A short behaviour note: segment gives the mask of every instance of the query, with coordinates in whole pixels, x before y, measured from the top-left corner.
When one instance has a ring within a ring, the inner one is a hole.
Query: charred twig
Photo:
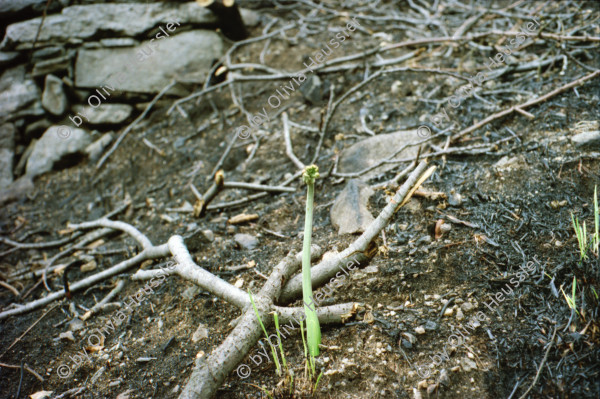
[[[25,363],[21,366],[13,365],[2,363],[0,363],[0,367],[16,369],[23,369],[27,371],[31,374],[41,382],[43,383],[44,382],[44,378],[42,377]],[[20,389],[20,384],[19,386],[19,391]]]
[[[523,109],[543,102],[563,92],[582,84],[587,81],[600,76],[600,70],[598,70],[552,91],[542,96],[519,105],[513,106],[507,109],[489,116],[481,121],[476,123],[469,127],[452,136],[452,141],[453,141],[486,125],[493,121],[515,112],[518,112],[517,109],[523,110]]]
[[[168,90],[177,83],[174,79],[171,83],[161,90],[147,106],[140,116],[139,116],[129,125],[125,129],[117,139],[113,145],[108,152],[104,154],[98,162],[96,166],[96,170],[99,170],[106,161],[110,156],[117,148],[121,142],[125,137],[138,123],[142,121],[147,114],[161,97],[168,92]]]
[[[222,170],[219,170],[214,176],[214,181],[205,194],[201,196],[202,198],[197,200],[194,206],[193,215],[195,217],[202,217],[206,211],[208,205],[217,195],[223,188],[224,182],[224,174]]]
[[[291,193],[296,191],[294,188],[281,186],[273,186],[240,182],[224,182],[223,185],[224,188],[232,188],[252,190],[270,192],[286,192]]]
[[[84,321],[96,313],[106,304],[121,291],[122,291],[126,284],[125,280],[119,280],[115,288],[110,291],[108,295],[95,305],[80,318]]]
[[[290,136],[288,118],[287,113],[284,112],[282,115],[283,129],[285,145],[286,150],[286,154],[291,161],[295,164],[298,169],[303,170],[305,166],[296,156],[293,151],[293,149]]]
[[[526,398],[529,393],[533,388],[537,382],[539,378],[542,369],[548,357],[551,348],[552,348],[557,331],[557,327],[556,325],[551,339],[548,345],[545,355],[539,367],[538,368],[536,375],[533,382],[532,383],[526,391],[519,399],[526,399]]]
[[[146,260],[167,256],[169,252],[167,244],[156,246],[152,245],[149,239],[133,226],[122,222],[114,221],[103,218],[99,220],[77,224],[69,224],[69,228],[80,229],[87,229],[100,227],[104,227],[123,231],[130,235],[140,244],[143,249],[140,253],[131,258],[121,262],[114,266],[76,282],[70,285],[70,290],[74,292],[92,286],[97,283],[121,273],[138,264]],[[46,305],[65,296],[65,289],[51,293],[45,297],[28,303],[15,309],[7,310],[0,313],[0,320],[16,315],[23,314]]]
[[[18,342],[36,325],[48,314],[55,308],[59,305],[55,305],[47,311],[41,316],[14,341],[13,342],[1,355],[0,353],[0,358],[1,358]]]

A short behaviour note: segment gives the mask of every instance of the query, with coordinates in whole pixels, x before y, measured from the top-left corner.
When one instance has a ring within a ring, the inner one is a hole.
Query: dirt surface
[[[582,262],[571,220],[571,212],[592,226],[594,186],[600,183],[600,159],[594,149],[575,147],[569,139],[577,122],[598,120],[600,80],[596,78],[530,108],[534,120],[514,112],[462,137],[453,136],[449,149],[489,143],[481,152],[467,150],[428,158],[438,168],[420,191],[445,193],[439,196],[417,195],[396,213],[376,242],[380,249],[371,262],[353,273],[322,305],[359,301],[363,309],[347,324],[323,326],[323,350],[317,365],[324,373],[314,398],[518,398],[532,385],[542,363],[540,374],[528,398],[598,398],[600,394],[599,325],[600,260],[593,254]],[[276,263],[292,249],[301,250],[306,190],[298,177],[294,193],[272,194],[237,206],[209,210],[202,218],[166,210],[196,203],[190,182],[203,192],[211,185],[211,174],[233,136],[236,127],[248,123],[226,87],[180,105],[185,112],[167,112],[176,98],[159,100],[148,117],[132,131],[100,170],[85,160],[37,178],[32,196],[5,206],[1,213],[2,236],[20,242],[46,242],[70,236],[67,224],[95,220],[131,198],[132,205],[112,218],[134,225],[157,246],[176,233],[187,237],[186,243],[198,265],[245,290],[258,291]],[[120,279],[128,284],[111,302],[123,302],[145,284],[128,278],[138,267],[38,310],[1,320],[1,363],[20,367],[0,369],[0,398],[24,397],[43,390],[59,393],[85,386],[76,398],[176,398],[188,380],[196,358],[208,354],[225,339],[241,311],[177,276],[168,276],[104,341],[92,346],[87,339],[95,328],[104,329],[120,308],[117,304],[81,323],[77,318],[108,294]],[[313,242],[327,250],[346,248],[357,236],[339,236],[330,221],[330,207],[347,180],[331,173],[341,150],[369,136],[360,130],[360,109],[369,109],[368,126],[377,134],[417,128],[427,116],[441,111],[433,100],[444,100],[465,82],[442,74],[404,71],[384,75],[352,93],[331,118],[317,162],[324,176],[316,185]],[[289,2],[274,8],[253,7],[263,15],[281,19],[276,28],[312,13],[306,31],[295,28],[270,40],[263,63],[278,70],[299,71],[305,58],[320,50],[332,34],[327,28],[345,27],[348,15],[374,16],[358,20],[362,26],[331,58],[354,54],[382,45],[445,35],[439,28],[381,20],[389,9],[414,17],[426,1],[411,5],[388,2],[341,4],[329,0],[320,4]],[[471,97],[448,116],[457,126],[450,136],[499,111],[548,93],[591,72],[574,63],[561,61],[526,72],[511,71],[489,83],[479,99]],[[251,139],[238,139],[222,165],[227,180],[279,185],[298,169],[286,156],[281,117],[272,111],[270,120]],[[389,51],[387,59],[422,50],[402,66],[432,68],[471,76],[485,69],[495,51],[478,48],[500,40],[498,35],[469,42],[423,44]],[[591,2],[526,2],[507,16],[487,11],[471,33],[509,29],[523,12],[547,5],[542,17],[545,32],[561,34],[557,20],[569,26],[596,26],[582,31],[598,37],[598,4]],[[94,250],[95,271],[81,272],[83,261],[68,269],[67,278],[72,283],[131,257],[139,251],[133,238],[116,232],[56,262],[64,265]],[[255,365],[250,357],[259,352],[258,344],[244,361],[252,371],[245,379],[233,371],[217,394],[218,398],[261,398],[280,383],[272,361]],[[60,248],[16,250],[2,255],[0,266],[4,282],[16,270],[38,271]],[[286,80],[249,82],[232,85],[245,110],[256,115]],[[328,88],[321,104],[312,105],[296,92],[282,105],[292,121],[319,129],[329,98]],[[12,284],[20,296],[0,287],[0,303],[4,311],[13,303],[24,304],[48,294],[41,280],[28,274]],[[364,57],[355,68],[319,74],[325,88],[332,84],[335,100],[365,79]],[[571,42],[537,38],[514,62],[524,63],[560,54],[560,45]],[[320,139],[318,133],[291,127],[294,152],[301,161],[309,163]],[[282,341],[287,363],[298,377],[305,371],[302,341],[297,333]],[[446,5],[434,19],[445,21],[451,35],[466,20],[465,8]],[[233,53],[232,63],[259,63],[265,40],[243,46]],[[374,217],[383,209],[394,187],[376,190],[368,205]],[[582,41],[579,46],[593,48],[578,60],[594,68],[600,67],[597,44]],[[236,233],[252,234],[260,242],[254,250],[243,249],[233,240]],[[211,204],[237,200],[249,194],[243,189],[226,189]],[[578,312],[572,312],[560,289],[569,294],[575,277]],[[257,214],[259,219],[233,226],[228,220],[238,214]],[[372,185],[392,179],[407,163],[368,181]],[[63,275],[49,273],[48,284],[55,291],[63,288]],[[423,145],[421,158],[446,146],[445,138],[434,146]],[[437,238],[435,224],[441,218],[449,227]],[[206,338],[191,341],[200,324],[207,330]],[[26,370],[18,370],[24,362],[44,378],[43,383]],[[144,143],[145,138],[164,152],[163,157]],[[170,260],[165,258],[142,265],[147,269]],[[58,337],[79,324],[71,339]],[[58,372],[66,364],[70,375],[60,379]],[[250,33],[254,38],[263,34],[264,24]],[[81,360],[84,348],[89,359],[78,366],[72,360]],[[462,334],[467,338],[463,345],[451,346]],[[552,15],[576,13],[572,20]],[[493,1],[494,10],[511,5]],[[211,230],[215,240],[205,238],[204,230]],[[234,272],[227,267],[250,265]]]

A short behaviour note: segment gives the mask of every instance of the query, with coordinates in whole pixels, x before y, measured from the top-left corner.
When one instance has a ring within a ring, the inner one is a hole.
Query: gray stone
[[[571,137],[571,140],[576,146],[581,147],[587,146],[600,148],[600,129],[595,131],[589,131],[580,133],[575,135]]]
[[[56,115],[61,115],[65,112],[67,105],[67,99],[63,89],[63,81],[54,75],[46,75],[44,91],[42,97],[42,105],[49,113]]]
[[[323,90],[322,83],[320,79],[317,75],[312,74],[307,77],[305,82],[300,86],[300,90],[305,99],[309,101],[312,104],[317,104],[321,102],[323,98]]]
[[[216,33],[208,31],[189,31],[157,41],[153,44],[154,50],[150,47],[149,42],[144,42],[139,46],[131,48],[120,48],[85,50],[80,50],[76,65],[76,73],[75,86],[81,88],[96,88],[108,84],[117,90],[146,93],[157,93],[170,83],[174,78],[185,79],[203,80],[206,76],[212,60],[220,58],[223,53],[223,44],[221,39]]]
[[[465,372],[468,372],[472,370],[477,370],[477,365],[473,360],[466,358],[462,358],[460,361],[460,363],[462,367]]]
[[[32,56],[32,61],[38,61],[61,57],[65,55],[65,50],[63,47],[54,46],[50,47],[46,47],[35,51]]]
[[[13,172],[14,150],[14,143],[16,132],[16,130],[13,124],[8,123],[0,126],[0,189],[6,189],[13,181]]]
[[[0,14],[9,13],[14,13],[22,11],[34,6],[41,6],[46,3],[46,0],[0,0]]]
[[[330,215],[333,226],[338,229],[338,234],[351,234],[364,231],[370,225],[374,219],[370,212],[368,211],[367,206],[369,199],[374,193],[372,189],[364,183],[357,180],[350,180],[342,191],[337,197],[331,209]]]
[[[190,301],[193,300],[196,295],[201,291],[199,287],[194,285],[189,287],[182,293],[182,297],[185,299]]]
[[[65,156],[78,153],[82,153],[85,149],[92,141],[91,135],[84,130],[72,127],[69,131],[67,136],[61,132],[59,126],[52,126],[47,130],[36,144],[27,162],[26,171],[27,176],[34,177],[52,170],[55,163],[61,160]]]
[[[16,127],[11,123],[7,123],[0,126],[0,148],[4,148],[14,150],[14,145],[16,133]]]
[[[195,344],[196,343],[202,339],[204,339],[208,338],[208,330],[205,325],[201,323],[199,325],[197,329],[192,336],[192,340]]]
[[[168,23],[177,21],[181,24],[209,24],[217,22],[215,16],[208,10],[198,6],[195,2],[177,3],[158,2],[149,4],[143,3],[78,5],[64,8],[60,14],[48,15],[45,20],[39,36],[38,42],[67,42],[71,39],[89,39],[101,33],[116,36],[125,36],[134,37],[145,33]],[[10,48],[19,43],[33,43],[40,25],[41,17],[28,20],[9,25],[6,29],[6,35],[0,47],[5,48]]]
[[[425,329],[429,331],[435,331],[438,327],[437,323],[436,323],[432,321],[428,320],[425,325]]]
[[[463,199],[461,195],[453,190],[452,189],[450,193],[448,196],[448,204],[451,206],[461,206]]]
[[[243,249],[250,250],[254,249],[259,243],[258,239],[252,235],[239,233],[234,236],[235,242],[243,248]]]
[[[34,138],[30,142],[26,149],[20,158],[18,163],[14,171],[14,175],[19,176],[23,175],[27,161],[33,150],[38,140]]]
[[[41,119],[27,125],[25,129],[25,137],[26,141],[30,141],[31,139],[40,137],[52,124],[51,122],[46,119]]]
[[[13,169],[14,151],[4,148],[0,148],[0,190],[7,188],[13,181]]]
[[[0,66],[2,66],[8,64],[14,60],[18,57],[20,53],[18,52],[0,52]]]
[[[450,384],[450,380],[448,371],[445,368],[440,371],[439,379],[438,377],[438,379],[439,383],[445,386],[449,386]]]
[[[25,79],[25,72],[24,67],[17,67],[5,71],[0,78],[0,120],[9,117],[12,119],[16,118],[15,112],[28,106],[34,102],[41,96],[38,88],[34,81],[29,79]]]
[[[214,234],[212,230],[207,229],[202,231],[202,234],[207,241],[209,242],[213,242],[215,238]]]
[[[100,44],[105,47],[129,47],[138,45],[139,43],[138,41],[131,38],[109,38],[105,39],[100,39]]]
[[[100,159],[101,155],[102,155],[105,148],[111,143],[113,139],[113,135],[109,132],[104,134],[104,135],[93,143],[86,147],[85,152],[88,156],[91,161],[94,162]]]
[[[342,173],[355,173],[373,166],[392,155],[406,144],[412,144],[423,140],[417,133],[417,129],[416,130],[402,131],[394,133],[377,135],[361,141],[342,151],[338,170]],[[380,174],[397,167],[397,165],[391,164],[384,164],[362,175],[360,180],[367,180]],[[412,159],[417,155],[418,146],[411,146],[402,150],[394,159]]]
[[[43,76],[49,74],[55,74],[60,72],[67,71],[71,68],[71,60],[75,53],[71,51],[69,54],[59,57],[42,61],[36,62],[32,71],[32,76],[35,77]]]
[[[33,180],[27,176],[23,176],[11,184],[11,185],[4,189],[0,190],[0,205],[13,201],[20,199],[31,193],[34,189]]]
[[[101,105],[95,108],[88,106],[77,105],[73,107],[74,111],[84,116],[84,121],[90,124],[119,124],[126,120],[131,114],[133,107],[127,104],[112,104],[102,103]]]

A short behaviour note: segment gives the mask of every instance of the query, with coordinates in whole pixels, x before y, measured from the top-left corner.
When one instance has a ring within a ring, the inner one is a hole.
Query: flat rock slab
[[[367,184],[355,179],[348,181],[346,186],[337,197],[332,207],[330,216],[333,226],[338,229],[338,235],[363,232],[373,222],[374,218],[368,210],[367,205],[370,197],[375,193]]]
[[[211,61],[222,56],[224,47],[221,38],[215,32],[200,30],[173,35],[153,42],[154,50],[150,53],[149,41],[132,48],[121,48],[80,50],[76,63],[75,82],[76,87],[87,88],[96,88],[108,85],[118,91],[125,91],[145,93],[157,93],[170,83],[174,77],[191,77],[199,79],[204,79],[211,65]],[[143,57],[142,50],[150,55]]]
[[[411,144],[424,140],[417,134],[417,130],[411,130],[373,136],[361,141],[342,151],[338,168],[338,171],[342,173],[356,173],[373,166],[392,155],[406,144]],[[360,176],[360,180],[367,180],[387,171],[397,167],[397,164],[385,164]],[[394,159],[415,158],[418,150],[418,146],[410,146],[401,151]]]
[[[70,128],[70,133],[68,137],[59,137],[62,135],[59,126],[53,126],[48,129],[36,143],[26,165],[26,176],[33,177],[51,171],[55,163],[59,161],[64,157],[71,154],[83,153],[85,149],[92,141],[91,135],[82,129],[74,128]]]
[[[144,33],[158,26],[171,22],[203,24],[211,24],[216,22],[216,17],[208,10],[192,2],[186,3],[149,3],[97,4],[65,7],[61,13],[47,16],[42,27],[38,41],[43,42],[51,41],[58,42],[66,42],[74,38],[85,40],[93,37],[101,32],[109,32],[116,36],[128,36],[133,37]],[[41,17],[9,25],[6,30],[6,35],[0,47],[9,47],[24,43],[33,43],[41,21]]]
[[[131,114],[133,110],[132,106],[128,104],[114,104],[104,103],[95,108],[88,106],[83,106],[77,105],[73,107],[73,110],[83,116],[85,121],[90,124],[118,124],[124,122]]]
[[[60,14],[48,15],[45,20],[37,44],[50,41],[57,42],[67,42],[74,39],[86,40],[101,34],[106,35],[135,37],[170,22],[208,26],[216,23],[217,19],[212,12],[194,2],[181,3],[165,2],[143,3],[138,3],[78,5],[64,8]],[[12,48],[24,44],[28,46],[34,41],[41,21],[41,17],[9,25],[6,29],[6,34],[0,48]],[[256,13],[251,10],[241,10],[242,18],[248,27],[259,23]]]

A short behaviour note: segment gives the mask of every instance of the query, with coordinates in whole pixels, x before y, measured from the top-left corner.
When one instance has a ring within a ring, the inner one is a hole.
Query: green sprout
[[[258,320],[261,326],[271,350],[274,361],[276,366],[277,374],[281,377],[282,372],[277,353],[274,347],[269,340],[269,336],[263,323],[261,319],[260,315],[253,299],[252,293],[249,288],[248,292],[252,305]]]
[[[282,360],[283,367],[287,370],[287,364],[283,349],[282,342],[280,334],[279,322],[278,321],[278,316],[276,312],[273,312],[274,322],[276,327],[276,331],[278,338],[278,345],[279,347]]]
[[[575,231],[579,247],[581,259],[587,259],[587,241],[586,224],[584,220],[582,227],[580,226],[578,218],[577,218],[571,213],[573,226]]]
[[[310,355],[314,357],[319,355],[319,346],[321,342],[321,332],[318,317],[315,309],[309,306],[313,303],[313,296],[311,278],[311,255],[310,251],[311,245],[314,193],[314,182],[319,177],[318,168],[315,164],[305,168],[302,177],[307,186],[306,213],[303,245],[302,264],[302,281],[304,308],[306,313],[307,335],[308,346]]]
[[[600,213],[598,203],[597,186],[595,186],[594,195],[594,215],[595,229],[595,233],[592,237],[592,246],[593,250],[597,256],[600,254],[599,249],[600,251]]]
[[[569,307],[573,310],[579,315],[579,312],[577,311],[576,302],[576,279],[574,276],[573,280],[572,289],[572,295],[571,297],[567,296],[563,289],[562,290],[562,285],[560,288],[566,300]]]
[[[316,375],[315,358],[308,353],[306,343],[304,336],[304,329],[303,325],[304,325],[302,320],[300,320],[300,324],[301,334],[306,360],[305,370],[307,375],[307,379],[311,381],[313,380],[315,375]],[[315,392],[323,374],[322,370],[317,378],[315,384],[313,388],[313,392]]]
[[[581,260],[584,260],[588,258],[587,250],[591,248],[592,253],[599,257],[600,253],[600,213],[598,203],[597,186],[595,186],[594,193],[594,232],[590,238],[590,242],[588,243],[587,229],[585,221],[581,225],[578,218],[571,213],[572,221],[579,247]]]

